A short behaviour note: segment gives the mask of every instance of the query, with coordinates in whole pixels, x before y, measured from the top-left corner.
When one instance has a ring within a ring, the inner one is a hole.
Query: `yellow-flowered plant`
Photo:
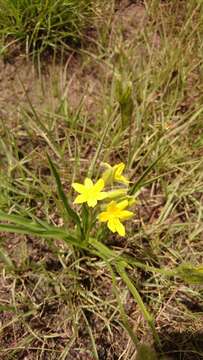
[[[132,211],[125,210],[128,206],[128,201],[126,200],[120,201],[122,202],[117,203],[114,201],[110,202],[106,207],[106,210],[98,215],[98,218],[100,222],[107,222],[108,227],[113,233],[117,232],[120,236],[125,236],[125,228],[123,224],[121,222],[130,218],[134,215]]]
[[[188,283],[203,285],[203,267],[190,264],[182,264],[172,269],[157,268],[140,262],[133,257],[123,255],[100,241],[106,237],[106,232],[104,226],[96,227],[97,219],[102,225],[106,224],[108,229],[112,232],[117,233],[121,236],[125,236],[125,228],[123,222],[132,217],[134,212],[128,210],[129,207],[134,204],[136,195],[139,191],[142,185],[140,181],[148,172],[148,170],[130,187],[130,183],[123,173],[125,166],[123,163],[112,166],[105,164],[106,169],[99,180],[95,183],[89,178],[84,179],[84,184],[74,183],[72,185],[75,191],[79,193],[74,202],[76,204],[82,204],[82,208],[80,213],[74,210],[70,204],[68,198],[65,193],[61,179],[56,167],[49,156],[47,155],[51,171],[56,183],[57,193],[58,195],[56,205],[58,205],[64,222],[64,226],[58,226],[35,216],[25,216],[23,208],[23,214],[7,212],[0,210],[0,231],[4,232],[20,234],[34,235],[44,240],[49,238],[51,245],[53,240],[64,241],[64,255],[66,252],[66,246],[71,246],[71,255],[73,249],[81,250],[82,257],[86,251],[88,263],[90,254],[99,257],[108,268],[112,277],[112,281],[115,287],[117,274],[118,274],[128,288],[140,309],[152,332],[156,343],[160,344],[159,338],[154,323],[153,318],[143,302],[141,297],[129,275],[127,270],[131,267],[137,267],[153,273],[164,274],[167,276],[177,276]],[[8,268],[15,271],[15,265],[6,254],[1,250],[3,260]],[[131,331],[132,339],[140,351],[139,342],[134,334]],[[126,329],[130,328],[122,306],[121,312],[122,320],[125,315]],[[92,232],[96,229],[96,234]],[[76,254],[80,254],[79,250]]]
[[[97,206],[96,217],[101,223],[106,221],[108,229],[114,233],[117,232],[121,236],[125,236],[125,228],[123,222],[133,216],[133,212],[127,210],[130,203],[133,203],[133,198],[127,195],[128,191],[128,187],[129,181],[123,174],[125,163],[120,163],[112,166],[104,162],[104,166],[107,168],[104,172],[99,180],[94,184],[90,178],[86,178],[83,184],[77,183],[73,183],[72,186],[75,191],[79,193],[74,202],[76,204],[87,203],[88,207],[92,207],[93,208]],[[102,203],[103,211],[99,212],[100,208],[98,202],[102,201],[103,199],[106,204]],[[115,188],[114,183],[118,183],[116,182],[126,185],[123,187]],[[108,187],[108,191],[102,191],[106,185]]]
[[[76,204],[85,203],[86,201],[89,207],[94,207],[97,203],[98,200],[102,200],[106,198],[107,197],[107,193],[105,192],[101,192],[104,187],[104,181],[103,179],[99,179],[96,183],[97,184],[93,184],[92,180],[88,178],[86,178],[84,184],[75,183],[71,184],[75,191],[76,191],[81,194],[77,196],[74,202]]]

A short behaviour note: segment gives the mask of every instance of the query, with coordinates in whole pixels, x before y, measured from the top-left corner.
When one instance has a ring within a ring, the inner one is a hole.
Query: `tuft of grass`
[[[13,39],[23,42],[27,52],[38,50],[42,51],[48,48],[54,49],[64,44],[78,45],[83,38],[85,26],[91,25],[92,5],[92,0],[57,0],[45,1],[39,0],[35,1],[27,0],[18,0],[14,1],[10,0],[0,0],[0,35],[6,41]]]

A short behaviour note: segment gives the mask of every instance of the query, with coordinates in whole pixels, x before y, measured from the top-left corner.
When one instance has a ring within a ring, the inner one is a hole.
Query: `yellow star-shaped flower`
[[[90,178],[86,178],[84,182],[84,185],[79,183],[73,183],[72,186],[80,195],[77,196],[74,202],[75,204],[79,204],[87,202],[88,206],[90,207],[94,207],[97,203],[98,200],[102,200],[106,198],[107,197],[107,193],[105,192],[101,192],[104,187],[104,179],[99,179],[94,185]]]
[[[107,168],[104,172],[102,176],[102,179],[103,177],[105,183],[111,183],[114,181],[115,181],[126,184],[127,185],[129,184],[129,180],[123,175],[124,167],[125,169],[125,164],[122,162],[113,166],[112,166],[107,163],[103,163],[103,165]]]
[[[107,205],[106,210],[98,215],[98,218],[100,222],[107,222],[108,227],[113,233],[117,232],[120,236],[125,236],[125,228],[121,221],[122,220],[126,220],[133,216],[133,212],[126,210],[125,210],[128,205],[128,201],[126,200],[120,201],[122,202],[117,203],[114,201],[111,202]]]
[[[121,182],[125,184],[128,184],[129,182],[129,180],[123,175],[122,174],[124,170],[125,166],[125,164],[121,162],[121,163],[118,164],[113,167],[114,171],[114,177],[116,181]]]

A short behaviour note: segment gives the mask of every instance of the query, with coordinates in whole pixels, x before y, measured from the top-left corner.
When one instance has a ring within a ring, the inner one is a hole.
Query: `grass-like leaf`
[[[133,185],[129,190],[129,195],[133,195],[142,187],[143,181],[150,172],[158,162],[168,151],[168,149],[167,149],[156,158],[158,159],[154,159],[156,160],[152,162],[152,164],[147,167],[147,168],[140,177]]]
[[[63,189],[63,188],[60,177],[57,171],[55,166],[52,161],[48,154],[47,156],[51,170],[56,182],[58,193],[59,197],[62,202],[67,213],[70,219],[77,225],[81,232],[82,232],[82,228],[80,219],[76,212],[73,210],[69,204],[68,200]]]
[[[51,0],[47,1],[39,0],[35,1],[27,0],[20,0],[16,1],[8,0],[0,0],[0,33],[6,38],[11,36],[25,43],[28,50],[42,51],[48,48],[52,49],[63,42],[75,45],[81,41],[84,28],[87,24],[91,13],[91,0]]]

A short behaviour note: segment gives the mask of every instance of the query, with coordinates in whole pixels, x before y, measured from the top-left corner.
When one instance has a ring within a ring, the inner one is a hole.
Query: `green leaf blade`
[[[67,214],[69,218],[73,220],[73,222],[77,225],[80,230],[81,232],[82,230],[81,222],[80,218],[77,213],[73,210],[69,204],[68,200],[63,189],[62,183],[59,175],[56,169],[56,168],[48,154],[47,155],[47,156],[51,170],[56,182],[58,193],[59,197],[62,202]]]

